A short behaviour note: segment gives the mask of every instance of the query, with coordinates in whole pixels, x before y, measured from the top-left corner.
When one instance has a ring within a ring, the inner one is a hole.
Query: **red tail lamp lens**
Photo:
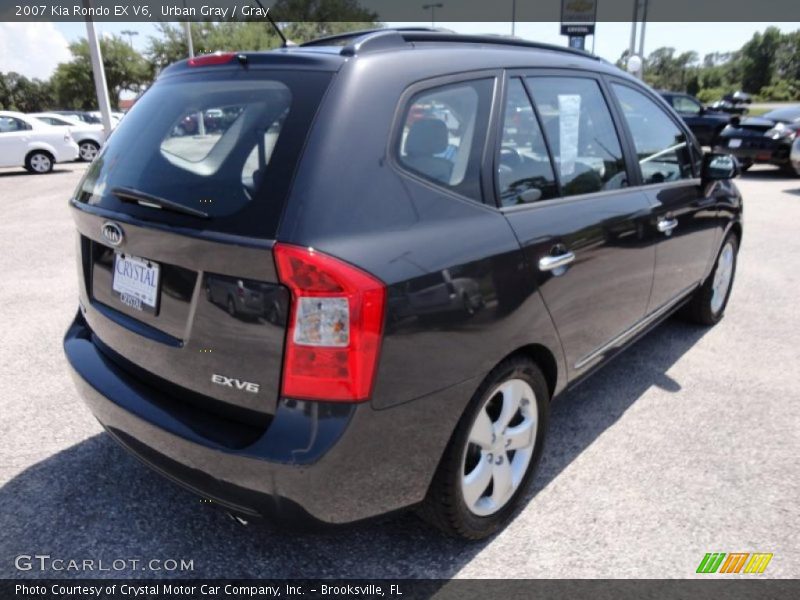
[[[371,275],[349,264],[312,249],[279,243],[273,249],[280,281],[291,290],[292,297],[282,382],[282,396],[300,399],[356,402],[368,400],[371,393],[379,355],[384,320],[386,291],[383,283]]]
[[[236,53],[230,52],[222,53],[220,52],[194,57],[188,60],[188,67],[195,67],[225,64],[231,62],[236,57]]]

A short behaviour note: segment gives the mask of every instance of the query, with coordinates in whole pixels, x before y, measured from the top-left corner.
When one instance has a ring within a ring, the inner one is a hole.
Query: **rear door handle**
[[[572,252],[568,251],[564,253],[554,256],[550,255],[542,257],[539,261],[539,269],[542,271],[551,271],[566,266],[574,261],[576,255]]]
[[[658,231],[665,234],[669,236],[672,232],[678,225],[678,220],[673,218],[671,219],[662,219],[658,221],[657,226]]]

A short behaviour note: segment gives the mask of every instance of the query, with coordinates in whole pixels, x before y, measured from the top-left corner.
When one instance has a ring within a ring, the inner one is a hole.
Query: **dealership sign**
[[[594,35],[597,9],[597,0],[562,0],[561,21],[561,35],[576,36]]]

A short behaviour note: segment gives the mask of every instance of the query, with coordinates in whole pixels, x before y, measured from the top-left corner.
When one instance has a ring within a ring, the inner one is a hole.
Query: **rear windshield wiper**
[[[210,218],[209,214],[201,210],[185,206],[179,203],[155,196],[132,188],[122,187],[113,187],[111,192],[122,200],[128,202],[135,202],[140,205],[152,207],[189,215],[202,218]]]

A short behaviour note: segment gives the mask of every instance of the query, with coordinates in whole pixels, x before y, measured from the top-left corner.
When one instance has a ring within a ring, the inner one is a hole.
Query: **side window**
[[[19,131],[23,131],[29,129],[28,125],[22,121],[13,117],[0,117],[0,133],[6,133]]]
[[[521,80],[517,78],[512,78],[509,85],[505,108],[499,160],[497,166],[497,178],[500,201],[503,207],[549,199],[559,196],[553,169],[539,124]]]
[[[691,153],[685,134],[655,102],[642,93],[624,85],[614,83],[613,86],[633,139],[644,184],[654,184],[692,178]]]
[[[697,102],[690,98],[685,96],[674,96],[672,104],[675,110],[678,112],[686,114],[699,115],[701,110],[701,106]]]
[[[594,79],[565,77],[529,77],[527,81],[540,115],[558,169],[563,195],[567,196],[621,188],[627,185],[627,177],[622,150],[609,110],[598,83]]]
[[[481,156],[488,124],[494,79],[486,79],[458,83],[425,90],[412,97],[406,109],[403,119],[403,129],[397,150],[398,160],[403,166],[425,178],[459,193],[480,201],[481,197],[480,175],[481,167]]]

